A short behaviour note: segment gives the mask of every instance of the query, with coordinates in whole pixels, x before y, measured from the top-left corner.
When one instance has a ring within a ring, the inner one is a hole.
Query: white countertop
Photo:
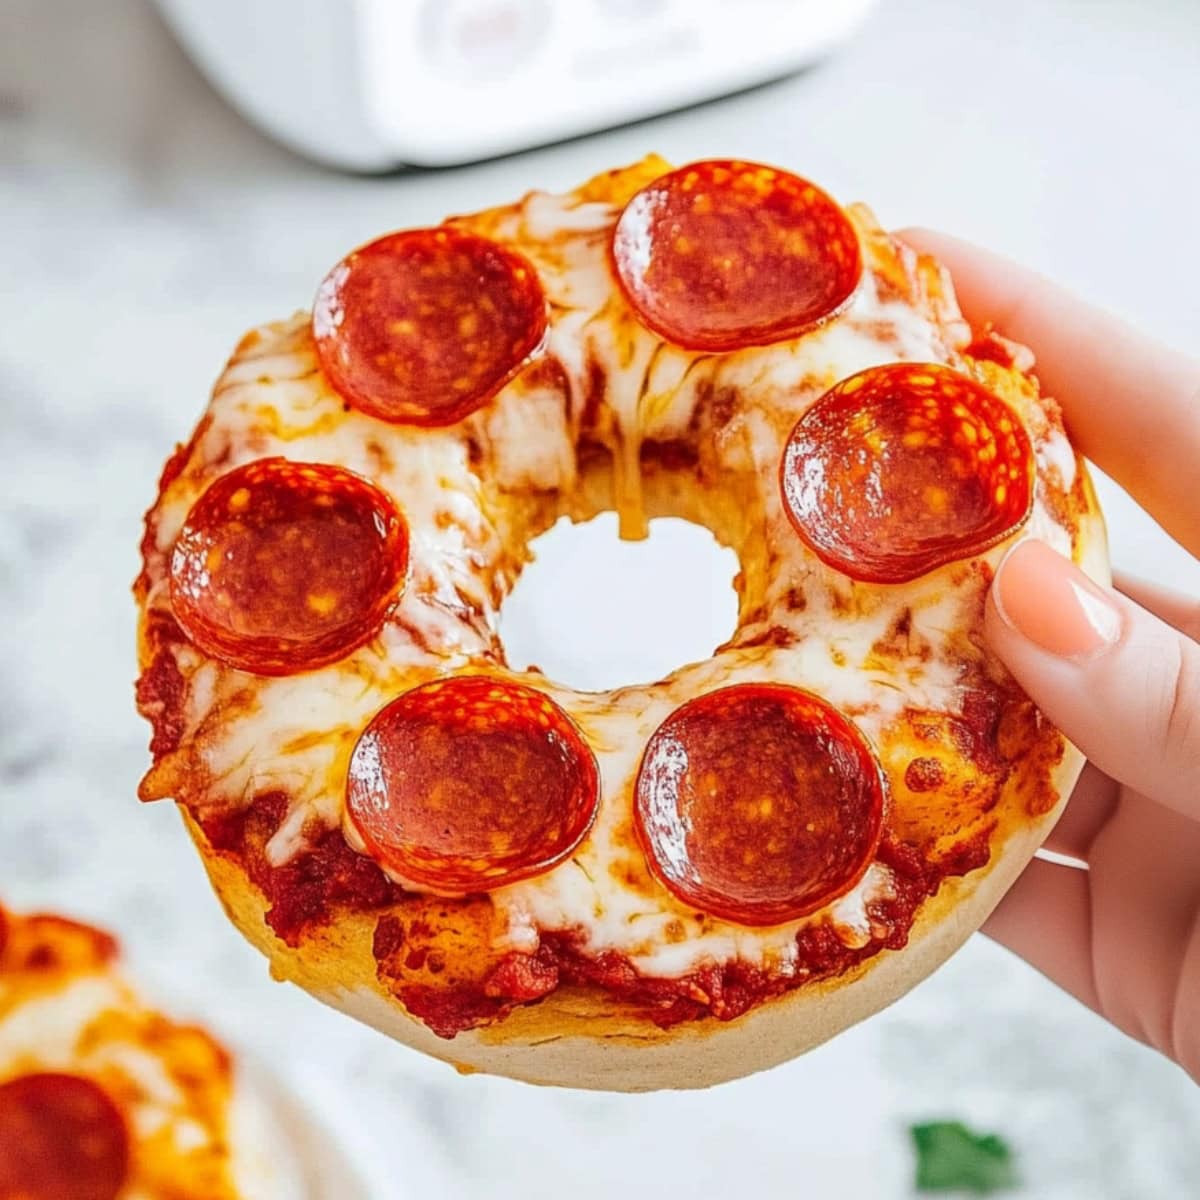
[[[893,1010],[789,1067],[704,1094],[631,1098],[546,1092],[496,1080],[457,1077],[268,980],[263,963],[225,924],[170,806],[140,808],[133,796],[148,737],[131,704],[137,527],[163,458],[199,415],[208,383],[245,327],[306,305],[318,277],[349,247],[382,231],[509,199],[532,186],[561,187],[653,149],[677,160],[727,153],[799,169],[844,199],[867,198],[887,224],[935,224],[1010,251],[1183,346],[1200,341],[1200,7],[1191,0],[1029,0],[973,6],[952,0],[887,0],[859,41],[823,68],[723,103],[512,159],[456,171],[356,180],[313,168],[259,138],[211,93],[139,0],[5,0],[0,19],[0,618],[0,895],[15,906],[60,906],[119,929],[137,966],[183,1006],[274,1061],[373,1145],[379,1197],[644,1198],[754,1193],[768,1200],[887,1200],[908,1195],[907,1121],[950,1114],[1002,1131],[1018,1148],[1028,1196],[1057,1200],[1194,1196],[1200,1183],[1200,1095],[1177,1070],[1113,1032],[982,937]],[[648,580],[691,573],[619,669],[646,670],[668,625],[676,638],[661,653],[704,653],[733,612],[723,597],[687,602],[712,579],[712,557],[686,556],[683,537],[651,540],[667,571],[599,534],[558,540],[516,635],[528,654],[571,666],[570,630],[598,629],[609,598],[571,592],[571,627],[533,629],[548,594],[583,555]],[[1200,592],[1200,570],[1109,486],[1104,491],[1117,563]]]

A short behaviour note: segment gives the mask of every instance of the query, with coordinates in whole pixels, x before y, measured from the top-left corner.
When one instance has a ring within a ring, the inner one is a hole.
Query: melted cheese
[[[638,323],[614,286],[607,262],[607,238],[619,210],[610,204],[535,194],[516,206],[462,220],[481,232],[508,240],[537,264],[553,310],[545,357],[558,368],[519,376],[484,410],[453,430],[405,429],[347,411],[319,376],[304,316],[253,333],[220,380],[191,460],[156,509],[158,567],[151,566],[150,606],[166,605],[164,561],[189,507],[216,474],[265,454],[337,464],[369,475],[395,496],[410,524],[412,575],[402,603],[377,640],[333,667],[289,678],[253,680],[211,662],[182,663],[190,679],[187,736],[209,782],[204,803],[237,806],[276,788],[291,796],[291,812],[267,849],[277,866],[303,851],[309,831],[342,822],[346,768],[356,737],[372,714],[400,692],[439,672],[471,668],[504,673],[495,628],[495,608],[524,557],[530,519],[517,505],[534,494],[551,497],[544,515],[590,513],[577,447],[586,438],[611,455],[612,496],[625,537],[644,534],[646,519],[641,446],[646,441],[691,440],[710,469],[741,487],[738,517],[717,534],[736,543],[746,577],[740,628],[727,648],[652,685],[590,695],[537,676],[514,676],[548,692],[578,723],[601,764],[602,798],[595,828],[573,858],[549,873],[493,893],[505,946],[534,949],[541,930],[581,930],[591,950],[621,950],[647,975],[676,976],[709,959],[741,958],[786,972],[800,921],[770,929],[744,929],[694,913],[650,879],[632,838],[631,793],[642,749],[658,724],[684,701],[714,688],[744,681],[776,680],[807,688],[849,714],[874,744],[907,707],[959,712],[963,660],[979,654],[960,634],[975,624],[987,576],[976,561],[945,567],[901,589],[859,589],[823,566],[792,533],[776,482],[783,445],[795,421],[829,386],[860,370],[900,359],[965,365],[961,352],[970,336],[944,279],[938,295],[894,287],[898,253],[861,209],[850,210],[870,253],[863,281],[843,314],[797,341],[712,357],[669,347]],[[1047,484],[1065,490],[1074,479],[1074,456],[1055,418],[1010,381],[1002,393],[1027,422]],[[855,888],[811,920],[829,919],[849,946],[870,936],[866,904],[889,893],[889,873],[876,864]],[[874,649],[906,608],[911,610],[911,639],[928,650],[880,662]],[[1070,552],[1071,538],[1040,502],[1025,532]],[[716,393],[736,398],[728,421],[705,423],[705,406]],[[483,456],[482,472],[470,464],[469,440]],[[699,509],[717,512],[721,497],[707,496]],[[767,635],[781,630],[793,644],[772,644]],[[1006,546],[982,557],[994,567]]]

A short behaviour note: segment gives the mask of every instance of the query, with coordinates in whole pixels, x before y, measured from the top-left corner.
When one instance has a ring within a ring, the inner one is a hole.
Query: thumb
[[[1011,549],[999,567],[986,605],[985,632],[989,645],[1050,720],[1101,770],[1146,796],[1200,820],[1200,645],[1127,598],[1096,584],[1067,559],[1037,540],[1024,540]]]

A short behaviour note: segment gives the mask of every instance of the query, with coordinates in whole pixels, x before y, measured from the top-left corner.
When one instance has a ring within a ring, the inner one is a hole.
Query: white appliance
[[[736,91],[787,74],[823,55],[856,28],[877,0],[157,0],[168,23],[202,69],[234,105],[271,135],[303,154],[336,166],[375,172],[403,165],[442,166],[468,162],[610,127]]]

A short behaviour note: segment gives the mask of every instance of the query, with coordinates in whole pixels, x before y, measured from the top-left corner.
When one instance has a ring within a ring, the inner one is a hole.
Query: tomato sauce
[[[259,795],[248,808],[239,812],[197,817],[214,850],[231,852],[240,860],[254,884],[262,891],[268,903],[267,924],[286,944],[296,947],[305,928],[334,921],[340,908],[371,910],[397,902],[403,894],[372,860],[350,849],[338,829],[320,831],[312,837],[309,849],[282,866],[274,866],[267,860],[265,846],[284,819],[288,805],[287,796],[280,791]]]
[[[912,847],[885,837],[877,857],[893,874],[893,894],[867,906],[873,934],[867,945],[848,947],[827,920],[803,927],[797,935],[797,956],[793,974],[774,973],[741,960],[709,964],[678,978],[658,978],[642,975],[627,956],[614,951],[590,954],[580,932],[544,932],[536,955],[508,953],[477,978],[410,982],[414,972],[428,965],[428,953],[407,941],[402,921],[389,915],[380,922],[374,948],[382,978],[410,1012],[443,1039],[499,1019],[518,1005],[536,1001],[561,986],[600,988],[663,1028],[711,1016],[722,1021],[734,1020],[762,1003],[808,983],[837,977],[883,950],[899,950],[906,946],[918,908],[950,876],[963,875],[986,864],[989,856],[987,831],[963,843],[934,866]]]
[[[988,863],[990,829],[985,829],[932,861],[916,848],[885,832],[875,857],[892,873],[892,894],[867,905],[872,934],[866,945],[848,947],[828,920],[806,925],[798,932],[796,965],[789,975],[768,971],[741,960],[709,964],[678,978],[643,976],[627,956],[615,951],[589,952],[582,931],[545,931],[536,954],[490,951],[486,935],[477,930],[475,943],[449,967],[440,946],[444,929],[432,928],[420,915],[428,900],[403,891],[369,859],[352,851],[338,829],[316,833],[308,850],[280,868],[268,863],[264,848],[287,814],[287,796],[278,791],[259,796],[241,813],[199,818],[213,849],[236,856],[268,901],[267,923],[287,945],[298,946],[306,930],[335,921],[339,913],[382,910],[372,947],[381,979],[413,1015],[442,1038],[498,1020],[518,1005],[537,1001],[561,986],[600,988],[663,1028],[706,1017],[729,1021],[770,999],[808,983],[836,977],[883,950],[899,950],[906,945],[918,908],[948,877],[964,875]],[[485,899],[437,900],[443,923],[469,925]]]

